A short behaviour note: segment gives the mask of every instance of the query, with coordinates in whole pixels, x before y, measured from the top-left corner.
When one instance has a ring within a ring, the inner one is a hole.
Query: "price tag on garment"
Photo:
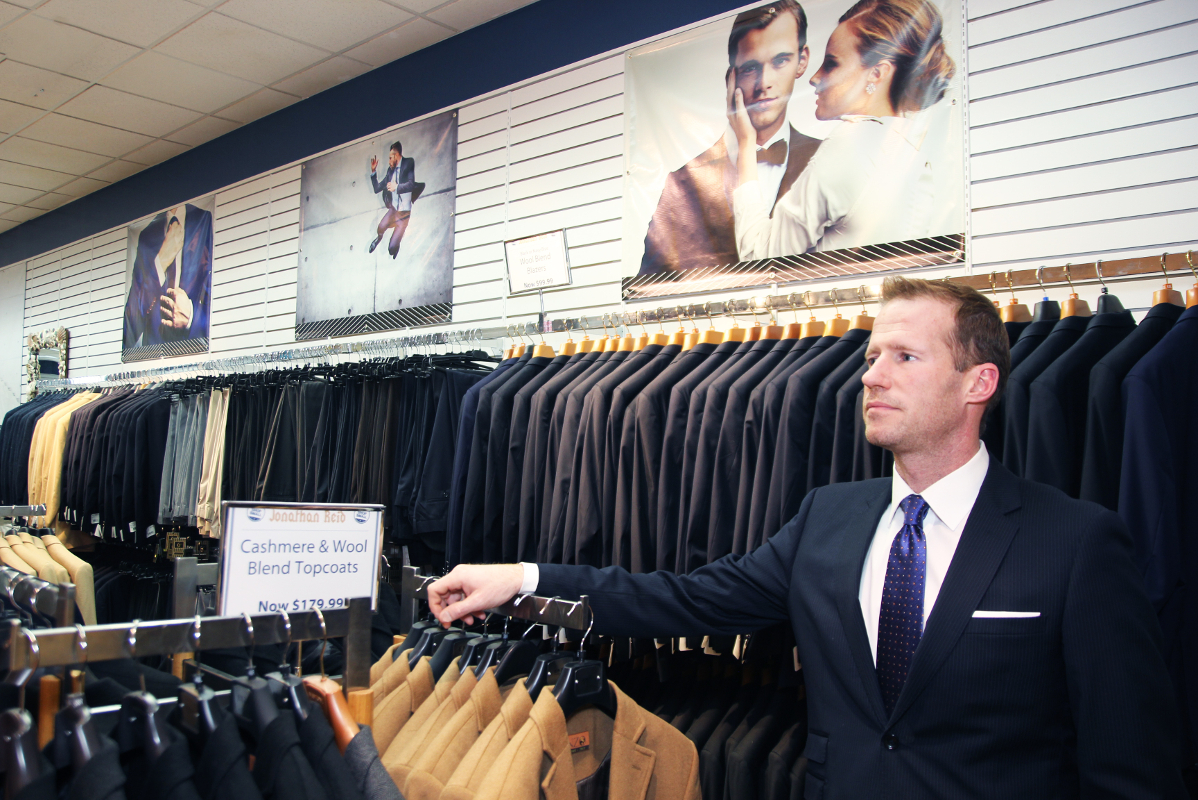
[[[345,607],[349,598],[370,596],[373,608],[376,603],[383,530],[381,505],[292,504],[263,504],[228,502],[221,504],[225,528],[221,544],[220,580],[218,588],[218,614],[225,615],[295,612],[317,608],[323,610]]]
[[[511,294],[545,289],[549,287],[571,285],[571,276],[564,229],[530,237],[504,242]]]

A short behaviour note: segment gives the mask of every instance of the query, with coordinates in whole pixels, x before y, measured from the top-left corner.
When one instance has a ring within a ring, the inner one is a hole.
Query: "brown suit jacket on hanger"
[[[439,706],[449,698],[453,688],[460,678],[458,667],[459,659],[455,657],[435,684],[432,691],[421,704],[415,706],[410,718],[397,732],[385,751],[381,751],[383,764],[391,772],[391,764],[399,763],[402,759],[401,754],[406,754],[419,744],[419,739],[426,723],[435,715]],[[397,781],[397,786],[402,787],[402,783]]]
[[[386,671],[397,663],[393,657],[394,651],[402,642],[393,645],[386,650],[382,657],[371,666],[370,673],[370,686],[373,688]]]
[[[399,735],[383,758],[384,765],[399,788],[407,795],[405,788],[414,763],[429,749],[432,741],[462,707],[467,704],[478,682],[472,669],[467,669],[452,685],[448,695],[409,737],[402,731],[404,741],[399,744]],[[456,658],[447,671],[457,672],[458,662]],[[416,717],[407,726],[412,727]]]
[[[492,718],[455,768],[440,796],[440,800],[474,800],[488,774],[498,758],[528,719],[533,707],[533,702],[524,685],[524,680],[520,679],[505,699],[497,715]]]
[[[430,658],[426,656],[422,658],[406,677],[374,710],[372,731],[376,746],[380,753],[384,753],[396,735],[410,719],[413,714],[433,692],[435,685],[432,669],[429,663]],[[401,660],[406,662],[406,657],[401,655]]]
[[[502,752],[480,787],[478,800],[577,800],[576,781],[593,773],[610,749],[609,800],[702,800],[698,778],[699,760],[695,745],[673,726],[641,708],[612,683],[617,702],[617,712],[614,721],[595,707],[583,708],[567,720],[551,692],[541,692],[525,725]],[[582,741],[570,739],[585,732],[588,738],[584,750]]]
[[[503,695],[495,679],[492,667],[477,682],[466,701],[440,729],[431,731],[431,736],[423,750],[413,761],[404,790],[405,800],[438,800],[447,782],[484,731],[500,712],[503,702]],[[522,678],[509,691],[517,689],[527,695]],[[528,708],[532,705],[529,699]]]

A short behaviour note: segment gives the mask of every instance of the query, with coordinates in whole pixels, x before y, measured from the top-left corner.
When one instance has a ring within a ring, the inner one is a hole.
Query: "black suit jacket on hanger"
[[[672,390],[685,377],[701,364],[716,346],[711,344],[696,344],[673,361],[638,394],[625,416],[620,446],[621,460],[617,474],[616,513],[613,534],[613,549],[616,564],[634,572],[645,572],[654,570],[657,550],[657,502],[665,424]],[[630,461],[626,465],[623,454],[630,452]]]
[[[1046,338],[1055,324],[1057,320],[1044,320],[1027,323],[1020,331],[1017,339],[1011,342],[1010,351],[1012,371]],[[981,438],[986,445],[989,453],[999,459],[1003,459],[1005,407],[1004,400],[1001,398],[987,413]],[[1019,323],[1005,323],[1009,334],[1012,330],[1011,326]]]
[[[808,456],[807,491],[830,483],[834,443],[835,443],[839,391],[857,375],[862,374],[861,368],[865,363],[865,354],[868,343],[868,336],[855,352],[851,354],[823,380],[818,391],[812,423]]]
[[[844,383],[836,393],[831,462],[828,479],[828,483],[842,483],[854,480],[854,456],[857,445],[857,423],[861,407],[858,401],[863,392],[862,380],[869,366],[863,357],[857,369]]]
[[[1135,329],[1135,323],[1129,311],[1094,315],[1079,340],[1057,359],[1031,384],[1027,452],[1025,477],[1055,486],[1074,498],[1079,494],[1084,451],[1090,370],[1112,349]]]
[[[1153,348],[1171,329],[1185,309],[1167,302],[1153,307],[1131,333],[1100,360],[1090,371],[1084,450],[1079,498],[1099,503],[1113,510],[1117,508],[1119,492],[1124,434],[1122,384],[1124,379],[1139,360]]]
[[[834,800],[875,796],[881,785],[896,795],[1046,800],[1076,796],[1081,785],[1093,794],[1140,798],[1184,798],[1177,712],[1160,651],[1160,630],[1133,562],[1127,529],[1115,514],[1013,475],[992,458],[893,711],[886,714],[859,600],[861,573],[881,515],[892,499],[890,479],[823,487],[805,497],[797,516],[763,546],[745,557],[729,556],[688,576],[540,565],[539,595],[590,598],[597,632],[610,636],[669,637],[688,630],[732,635],[790,621],[805,675],[809,722],[807,794]],[[1036,612],[1036,618],[974,617],[976,610]]]
[[[1018,368],[1013,368],[1004,393],[1004,439],[1002,460],[1005,466],[1017,475],[1023,475],[1026,465],[1028,428],[1030,411],[1030,385],[1058,357],[1069,349],[1081,336],[1089,322],[1089,317],[1070,316],[1062,319],[1055,323],[1051,332],[1035,350],[1024,358]]]

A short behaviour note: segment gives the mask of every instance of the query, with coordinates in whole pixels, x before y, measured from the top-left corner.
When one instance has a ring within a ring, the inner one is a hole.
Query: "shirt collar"
[[[735,134],[729,125],[726,129],[724,136],[726,149],[730,160],[733,166],[737,166],[739,151],[737,139]],[[765,149],[779,141],[785,141],[789,147],[789,143],[791,127],[790,122],[786,121],[780,129],[763,145],[758,145],[757,150]]]
[[[919,493],[939,520],[952,530],[959,529],[974,505],[989,468],[989,457],[985,444],[979,441],[979,448],[976,454],[962,466]],[[899,503],[913,492],[896,470],[892,479],[892,513],[899,508]]]

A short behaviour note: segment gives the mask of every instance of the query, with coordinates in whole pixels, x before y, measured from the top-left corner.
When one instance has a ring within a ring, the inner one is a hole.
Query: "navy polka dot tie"
[[[900,506],[904,514],[904,525],[892,543],[885,577],[879,621],[877,648],[877,672],[887,715],[891,714],[905,682],[914,653],[922,635],[926,560],[926,542],[922,523],[930,507],[921,496],[913,494],[902,500]]]

